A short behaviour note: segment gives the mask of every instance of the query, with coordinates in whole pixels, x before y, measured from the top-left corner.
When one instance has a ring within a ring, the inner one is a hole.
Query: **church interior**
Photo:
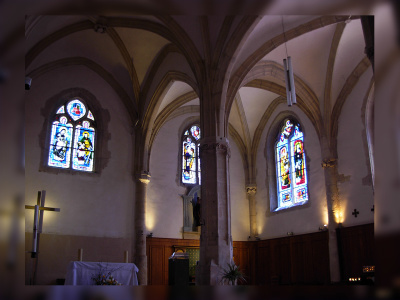
[[[25,21],[25,205],[35,206],[39,194],[45,199],[45,206],[56,210],[41,210],[42,218],[38,256],[32,259],[34,209],[25,209],[25,284],[50,285],[63,284],[69,261],[133,263],[138,267],[139,285],[167,285],[171,283],[169,260],[174,253],[186,253],[189,257],[189,276],[184,275],[189,285],[218,285],[223,283],[221,272],[233,261],[245,277],[244,285],[318,285],[341,284],[373,284],[375,260],[374,240],[375,188],[374,109],[375,93],[374,46],[387,26],[372,15],[386,14],[385,8],[365,6],[365,10],[356,14],[331,13],[319,14],[280,13],[279,3],[268,7],[265,14],[153,15],[124,13],[104,15],[72,14],[27,15]]]

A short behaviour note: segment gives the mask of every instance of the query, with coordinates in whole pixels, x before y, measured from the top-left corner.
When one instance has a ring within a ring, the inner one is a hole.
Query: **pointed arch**
[[[89,59],[82,57],[73,57],[69,58],[61,59],[42,65],[26,75],[32,78],[37,78],[49,72],[60,68],[67,67],[75,65],[79,65],[84,66],[88,68],[93,71],[101,77],[112,87],[119,97],[123,104],[126,108],[131,119],[132,123],[135,123],[138,117],[136,103],[132,101],[126,92],[123,88],[113,76],[97,63]]]
[[[346,21],[349,17],[347,16],[324,16],[315,19],[307,23],[298,26],[269,40],[250,55],[230,77],[229,85],[226,97],[227,103],[225,106],[225,114],[227,119],[236,94],[240,87],[243,86],[243,80],[251,71],[255,65],[259,62],[269,53],[274,49],[286,42],[294,38],[317,29],[333,24]],[[356,19],[360,17],[354,15],[351,19]]]

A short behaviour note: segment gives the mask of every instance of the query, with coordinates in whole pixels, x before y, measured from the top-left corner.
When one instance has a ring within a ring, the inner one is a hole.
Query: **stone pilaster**
[[[150,181],[150,176],[148,172],[142,172],[138,177],[138,181],[136,187],[136,195],[135,218],[135,228],[136,232],[135,241],[135,249],[134,262],[137,266],[139,270],[138,275],[138,280],[140,285],[147,285],[147,258],[146,253],[145,214],[146,200],[147,190],[147,186]]]
[[[340,207],[339,194],[337,184],[337,168],[336,159],[332,158],[328,158],[323,161],[321,165],[324,169],[325,180],[327,201],[328,217],[329,250],[330,268],[330,274],[331,282],[340,282],[340,274],[339,259],[337,239],[336,229],[338,228],[338,223],[341,222],[341,212]]]
[[[182,195],[183,201],[183,207],[184,211],[183,216],[184,214],[184,222],[183,231],[186,232],[192,232],[193,230],[193,212],[191,200],[192,201],[194,196]]]
[[[201,215],[200,260],[197,272],[196,281],[196,285],[216,285],[220,283],[221,279],[221,268],[226,268],[228,263],[231,263],[233,254],[231,230],[231,216],[229,188],[229,165],[230,149],[228,140],[223,137],[206,137],[201,140],[200,145],[200,151],[202,175],[202,181],[201,192],[202,196]]]
[[[257,221],[256,204],[255,199],[255,195],[257,191],[257,187],[254,185],[249,185],[247,186],[246,187],[246,193],[249,204],[250,222],[250,240],[255,240],[258,236]]]

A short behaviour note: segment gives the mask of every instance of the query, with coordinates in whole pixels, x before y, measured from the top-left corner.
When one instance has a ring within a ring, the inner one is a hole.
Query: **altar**
[[[96,278],[103,275],[107,277],[110,273],[116,281],[122,285],[136,286],[138,283],[137,274],[139,270],[135,264],[131,263],[117,263],[95,262],[71,261],[68,266],[66,276],[65,285],[96,285],[95,281],[91,278]]]

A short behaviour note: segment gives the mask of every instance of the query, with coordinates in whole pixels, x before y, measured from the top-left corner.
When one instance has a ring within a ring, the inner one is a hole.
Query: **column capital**
[[[202,152],[212,152],[210,151],[221,153],[225,153],[229,158],[230,156],[230,147],[228,139],[225,137],[216,136],[213,136],[209,137],[205,137],[200,140],[200,156]]]
[[[149,171],[142,171],[137,174],[137,176],[138,180],[142,183],[147,184],[150,182],[151,175],[150,175]]]
[[[256,194],[257,190],[257,186],[255,185],[247,185],[246,188],[246,193],[252,195]]]
[[[327,168],[331,168],[335,167],[337,160],[334,158],[330,158],[323,160],[321,164],[321,165],[324,169]]]

